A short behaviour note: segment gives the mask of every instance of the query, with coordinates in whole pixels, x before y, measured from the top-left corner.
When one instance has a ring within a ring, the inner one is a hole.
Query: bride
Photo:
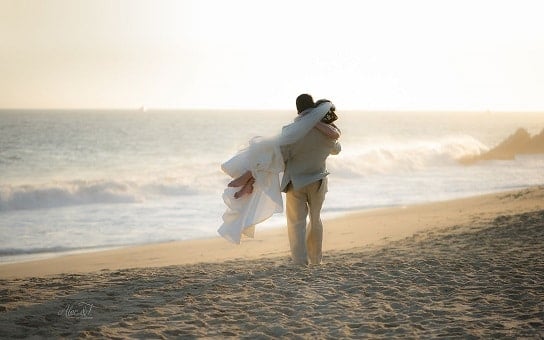
[[[242,234],[253,238],[255,225],[264,221],[275,213],[281,213],[283,209],[283,202],[280,190],[279,174],[284,171],[284,162],[281,151],[281,147],[293,144],[303,137],[314,127],[332,138],[337,138],[338,132],[334,126],[320,122],[328,113],[334,114],[334,106],[330,101],[322,100],[313,108],[313,104],[303,109],[299,108],[299,115],[292,123],[283,127],[281,133],[272,137],[255,137],[250,140],[248,146],[241,150],[233,157],[221,165],[222,170],[234,179],[224,191],[223,198],[227,208],[222,217],[223,223],[218,230],[219,235],[236,244],[240,243]]]

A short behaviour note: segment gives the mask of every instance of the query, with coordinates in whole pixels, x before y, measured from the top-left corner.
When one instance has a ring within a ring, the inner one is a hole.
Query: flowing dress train
[[[284,161],[279,147],[293,144],[303,137],[322,119],[332,106],[331,102],[325,102],[316,107],[305,111],[298,116],[293,123],[283,127],[279,135],[272,137],[255,137],[250,140],[248,146],[241,150],[233,157],[221,165],[221,169],[232,178],[237,178],[249,169],[255,179],[253,192],[236,199],[233,195],[241,188],[227,187],[222,196],[227,207],[223,217],[223,224],[219,227],[218,232],[221,236],[238,245],[241,241],[242,234],[249,237],[254,237],[255,225],[264,221],[276,213],[281,213],[283,209],[283,202],[280,187],[279,177],[284,168]]]

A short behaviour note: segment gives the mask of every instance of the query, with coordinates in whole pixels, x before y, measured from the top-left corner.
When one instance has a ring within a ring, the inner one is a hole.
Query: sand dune
[[[527,130],[521,128],[511,135],[495,147],[490,150],[489,151],[477,156],[466,157],[460,160],[462,163],[469,164],[482,160],[503,160],[514,159],[516,155],[544,153],[544,129],[538,134],[531,137]]]
[[[0,337],[80,337],[121,338],[224,337],[231,336],[253,338],[425,338],[542,338],[544,334],[544,261],[544,187],[524,190],[436,205],[430,210],[418,207],[396,223],[432,223],[427,227],[402,239],[368,246],[363,241],[345,244],[349,249],[329,245],[323,265],[311,267],[293,266],[284,255],[233,260],[222,262],[103,270],[90,273],[69,273],[46,276],[5,278],[0,281]],[[379,220],[364,214],[351,218],[347,227],[353,231],[344,241],[356,239],[357,227],[368,221],[388,220],[383,212]],[[455,219],[450,210],[459,212]]]

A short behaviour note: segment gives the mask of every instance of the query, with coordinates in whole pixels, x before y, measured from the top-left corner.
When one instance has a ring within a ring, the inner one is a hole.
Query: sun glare
[[[0,6],[3,40],[0,69],[2,73],[0,107],[131,107],[272,108],[289,108],[298,92],[311,92],[317,96],[334,98],[345,107],[353,109],[540,110],[544,105],[539,89],[544,80],[544,69],[540,66],[544,56],[544,26],[538,15],[538,2],[457,1],[453,2],[418,1],[411,2],[395,1],[290,2],[218,1],[126,1],[77,3],[65,0],[39,2],[3,2]]]

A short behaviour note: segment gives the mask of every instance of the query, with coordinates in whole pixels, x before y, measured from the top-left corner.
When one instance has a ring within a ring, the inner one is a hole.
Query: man
[[[280,189],[286,193],[286,210],[289,240],[292,258],[295,264],[320,264],[322,257],[322,249],[323,227],[320,214],[327,190],[327,180],[326,159],[331,154],[335,155],[339,153],[341,148],[336,139],[339,135],[333,136],[326,134],[316,127],[309,132],[301,139],[293,144],[281,148],[285,164],[285,168]],[[301,94],[296,100],[297,110],[299,114],[303,113],[306,109],[314,107],[313,98],[307,94]],[[309,213],[310,219],[306,227],[306,219]]]

